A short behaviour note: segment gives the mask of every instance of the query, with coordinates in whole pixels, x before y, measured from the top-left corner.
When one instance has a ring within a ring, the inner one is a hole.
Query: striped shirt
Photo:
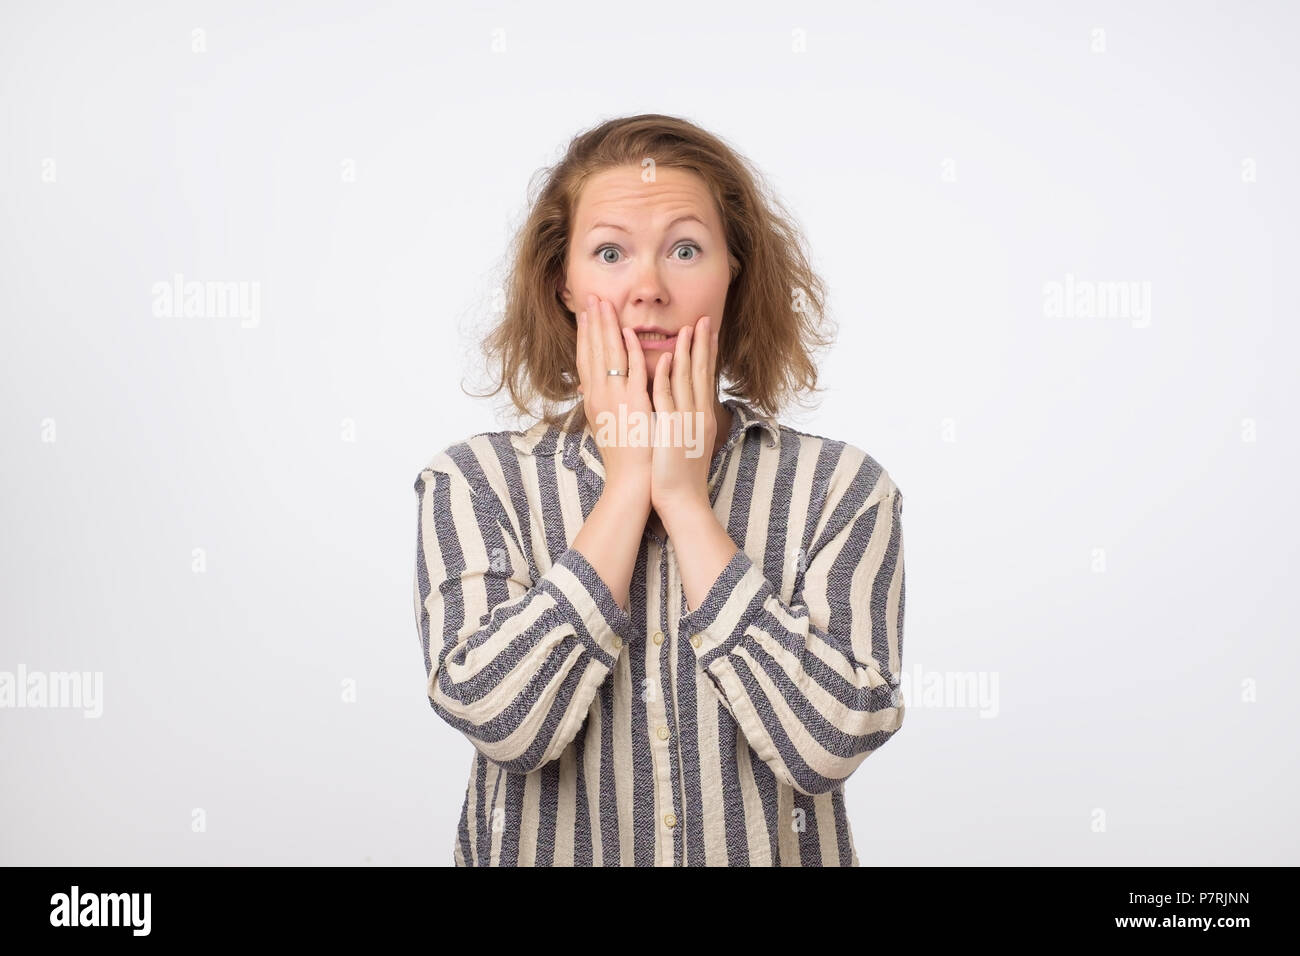
[[[901,529],[902,494],[882,467],[860,448],[765,420],[739,399],[729,399],[731,431],[711,461],[708,483],[713,510],[739,549],[696,609],[688,611],[672,541],[645,528],[624,610],[584,556],[570,545],[601,495],[605,470],[580,402],[563,425],[480,433],[438,453],[414,482],[419,508],[414,600],[430,706],[475,746],[452,859],[457,866],[858,866],[858,859],[845,808],[845,779],[900,728],[904,709],[900,684],[905,581]]]

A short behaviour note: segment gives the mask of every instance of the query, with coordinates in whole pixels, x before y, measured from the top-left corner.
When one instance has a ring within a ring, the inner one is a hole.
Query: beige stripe
[[[794,829],[795,822],[793,792],[792,788],[782,783],[778,783],[778,812],[777,817],[779,866],[802,866],[798,843],[798,834]]]
[[[900,535],[893,573],[888,591],[885,611],[888,623],[889,651],[888,667],[891,674],[900,675],[901,663],[900,635],[898,628],[898,608],[902,593],[904,565],[903,558],[903,542]]]
[[[786,499],[786,492],[782,489],[780,503],[773,499],[778,492],[775,486],[776,468],[772,466],[778,461],[779,449],[767,449],[765,437],[759,444],[759,458],[755,475],[752,501],[744,503],[748,510],[748,525],[745,541],[746,551],[760,555],[754,563],[762,570],[770,523],[774,507],[783,507]],[[733,458],[738,464],[742,456],[738,454]],[[763,507],[755,507],[754,503],[764,503]]]
[[[829,492],[819,515],[812,543],[816,544],[820,540],[836,511],[839,502],[852,486],[860,467],[860,459],[846,448],[836,462],[829,479]]]
[[[669,640],[666,634],[664,646],[669,648],[669,685],[673,706],[673,721],[668,720],[668,702],[664,700],[664,723],[668,725],[671,733],[665,745],[678,769],[676,802],[678,807],[676,829],[681,834],[683,859],[683,865],[694,865],[689,856],[690,850],[686,836],[686,817],[690,811],[686,796],[685,763],[684,747],[680,739],[680,729],[684,723],[681,712],[682,700],[678,693],[678,681],[679,667],[694,666],[695,656],[692,650],[689,662],[684,660],[678,639]],[[682,584],[676,577],[675,561],[669,564],[669,595],[677,595]],[[668,785],[672,784],[670,771]],[[674,633],[677,629],[671,628],[669,633]]]
[[[467,815],[468,837],[470,848],[470,858],[478,862],[479,858],[477,851],[477,795],[478,765],[483,756],[475,749],[469,775],[469,783],[467,789]]]
[[[502,805],[504,797],[504,781],[498,786],[498,781],[503,772],[497,763],[487,760],[485,784],[485,793],[490,801],[487,807],[486,828],[489,834],[488,858],[486,862],[487,866],[497,866],[499,862],[503,828],[503,814],[496,811]]]
[[[585,522],[582,512],[582,496],[585,486],[579,478],[577,472],[568,468],[557,457],[556,464],[556,478],[561,518],[563,526],[563,539],[567,547],[572,542]],[[544,571],[551,559],[546,545],[536,548],[540,553],[536,556],[540,571]],[[539,511],[553,506],[554,502],[541,501]],[[545,545],[547,539],[543,536],[540,540]]]
[[[713,506],[714,513],[719,516],[723,527],[730,527],[730,516],[734,501],[735,479],[739,466],[741,455],[735,452],[740,448],[738,444],[733,449],[730,462],[726,466],[718,480],[720,485],[717,498]],[[739,507],[748,507],[748,502],[741,501]]]
[[[603,734],[603,720],[599,693],[591,705],[587,719],[583,753],[584,757],[583,765],[585,792],[582,796],[586,803],[591,831],[592,853],[592,866],[603,866],[602,846],[603,838],[600,801],[601,757],[601,741]]]
[[[661,801],[660,764],[656,749],[651,742],[650,751],[652,778],[654,832],[655,866],[673,866],[671,840],[664,830],[663,816],[666,810]],[[647,715],[652,735],[656,720],[652,712]]]
[[[657,645],[651,640],[646,644],[647,654],[643,684],[637,691],[645,701],[647,731],[649,735],[648,748],[651,755],[654,802],[654,828],[657,865],[673,866],[673,844],[672,831],[667,828],[664,818],[672,809],[672,775],[667,748],[676,745],[671,738],[666,742],[658,739],[657,730],[668,723],[660,676],[665,666],[666,649],[671,639],[669,634],[665,634],[663,643]],[[649,583],[648,604],[657,610],[659,606],[658,565]]]
[[[769,833],[761,797],[754,777],[749,745],[742,734],[737,734],[737,753],[738,775],[743,799],[750,866],[769,867],[773,865]]]
[[[834,810],[832,804],[833,794],[825,793],[817,796],[813,802],[815,822],[809,821],[810,827],[815,825],[819,843],[820,857],[824,866],[838,866],[842,865],[839,859],[838,840],[835,830]]]
[[[429,615],[428,628],[430,671],[426,680],[426,695],[433,697],[439,658],[442,650],[445,618],[443,604],[439,597],[438,582],[446,578],[446,566],[436,545],[433,512],[433,474],[425,472],[430,476],[426,482],[424,498],[422,504],[422,545],[430,587],[429,595],[423,597],[424,611]],[[418,572],[416,586],[419,590]]]
[[[554,865],[562,867],[572,867],[574,863],[574,842],[576,822],[576,755],[573,747],[566,747],[559,758],[557,819],[555,829],[555,842]]]
[[[690,664],[696,670],[697,732],[696,738],[700,759],[705,862],[705,866],[727,866],[725,803],[719,733],[719,711],[718,696],[711,681],[695,661],[693,654]]]
[[[613,683],[612,713],[613,729],[612,739],[616,802],[618,815],[620,858],[622,865],[634,866],[632,825],[633,809],[633,777],[631,701],[633,693],[629,654],[620,655],[615,671],[611,676]]]
[[[521,809],[520,836],[518,863],[520,867],[536,866],[537,839],[540,823],[539,807],[540,797],[540,782],[538,773],[529,773],[524,776],[525,787]]]
[[[813,481],[819,452],[822,442],[800,437],[801,444],[791,494],[790,513],[787,521],[786,538],[783,544],[783,576],[778,588],[778,595],[788,604],[792,599],[795,580],[801,569],[800,561],[805,569],[807,560],[802,536],[806,526],[808,510],[813,503]]]
[[[509,492],[509,483],[501,467],[499,459],[493,446],[485,434],[472,438],[468,443],[471,451],[492,493],[503,506],[504,511],[512,529],[516,531],[514,509],[506,506],[511,499]]]
[[[550,458],[538,458],[531,455],[518,459],[520,475],[520,492],[528,503],[526,519],[529,523],[529,538],[525,539],[521,532],[519,538],[521,545],[526,540],[531,542],[533,552],[545,551],[545,540],[543,514],[533,503],[541,499],[539,487],[539,467],[550,461]],[[513,507],[509,507],[505,510],[510,514],[512,525],[519,520]]]

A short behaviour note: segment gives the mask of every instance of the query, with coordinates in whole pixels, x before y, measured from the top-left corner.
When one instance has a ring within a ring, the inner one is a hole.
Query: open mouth
[[[636,334],[639,341],[642,345],[648,345],[654,347],[670,347],[675,344],[677,334],[669,335],[662,333],[641,332]]]

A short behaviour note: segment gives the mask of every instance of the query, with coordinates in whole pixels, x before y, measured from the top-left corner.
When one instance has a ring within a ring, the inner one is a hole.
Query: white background
[[[841,334],[824,361],[820,407],[782,421],[861,446],[886,467],[905,495],[907,717],[900,733],[858,769],[845,791],[862,864],[1298,864],[1296,506],[1297,9],[1292,3],[614,4],[98,3],[6,5],[0,17],[0,207],[1,670],[102,671],[103,717],[58,708],[1,710],[0,864],[449,864],[473,750],[428,707],[413,607],[417,472],[439,450],[476,432],[517,425],[466,394],[509,241],[526,209],[530,176],[558,159],[571,136],[607,118],[647,111],[685,116],[716,133],[757,164],[804,230]],[[184,278],[261,283],[261,323],[154,315],[152,285]],[[1150,283],[1151,321],[1047,316],[1044,285],[1077,280]],[[997,677],[997,716],[952,698],[920,699],[929,674]]]

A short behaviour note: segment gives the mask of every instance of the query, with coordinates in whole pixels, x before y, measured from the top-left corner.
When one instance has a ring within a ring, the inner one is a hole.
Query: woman
[[[518,409],[551,402],[528,430],[479,433],[438,453],[415,481],[419,510],[415,603],[432,708],[475,746],[454,855],[455,865],[859,865],[845,810],[844,780],[901,725],[905,707],[899,690],[904,602],[901,493],[883,467],[856,446],[781,426],[771,417],[791,392],[814,387],[822,286],[798,247],[796,231],[757,189],[758,176],[721,140],[681,119],[654,114],[611,120],[577,137],[543,185],[519,237],[503,320],[485,342]],[[720,401],[718,376],[733,383]]]

